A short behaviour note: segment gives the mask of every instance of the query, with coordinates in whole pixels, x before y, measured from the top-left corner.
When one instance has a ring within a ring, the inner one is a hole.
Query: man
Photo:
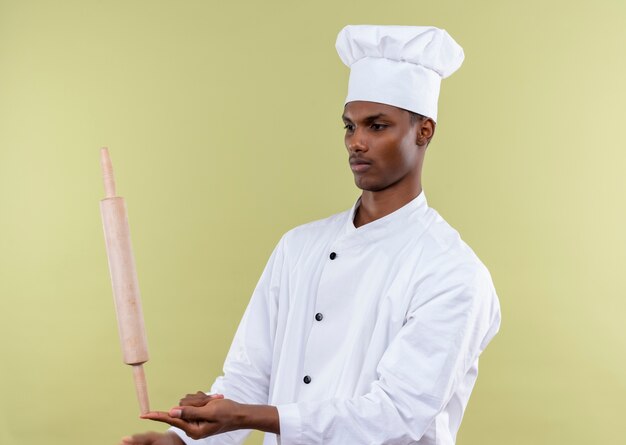
[[[225,362],[224,375],[215,381],[211,396],[201,392],[186,397],[168,413],[150,413],[144,417],[178,426],[166,434],[151,433],[124,439],[126,444],[240,444],[251,428],[267,432],[264,444],[453,444],[477,374],[478,357],[499,329],[500,315],[497,297],[488,271],[461,238],[428,204],[420,184],[425,151],[434,134],[440,80],[458,69],[463,60],[463,51],[445,31],[430,27],[347,26],[339,33],[336,50],[351,70],[348,95],[344,109],[345,143],[356,185],[363,193],[350,211],[295,228],[283,236],[274,251],[251,298]]]

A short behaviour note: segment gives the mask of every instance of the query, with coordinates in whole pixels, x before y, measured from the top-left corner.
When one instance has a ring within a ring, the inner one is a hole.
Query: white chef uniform
[[[472,251],[436,211],[429,207],[423,191],[418,197],[389,215],[357,228],[352,223],[358,203],[349,211],[298,227],[285,234],[276,247],[261,277],[238,329],[224,366],[224,375],[216,380],[210,391],[244,403],[276,405],[279,412],[281,436],[266,434],[264,444],[301,445],[399,444],[452,445],[477,376],[478,357],[498,330],[500,322],[499,304],[489,272]],[[196,441],[187,438],[181,430],[173,429],[189,444],[241,444],[249,431],[235,431]]]

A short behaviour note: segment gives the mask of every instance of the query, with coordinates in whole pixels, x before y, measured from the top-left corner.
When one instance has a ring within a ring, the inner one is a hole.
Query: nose
[[[345,140],[345,144],[347,148],[350,153],[362,151],[367,151],[367,145],[362,133],[358,127],[350,134],[346,135]]]

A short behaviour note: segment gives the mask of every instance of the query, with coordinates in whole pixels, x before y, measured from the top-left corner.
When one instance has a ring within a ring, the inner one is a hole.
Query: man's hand
[[[120,445],[184,445],[184,442],[174,433],[169,432],[167,433],[162,433],[151,432],[147,433],[124,437]]]
[[[261,405],[251,405],[241,404],[228,399],[224,399],[222,395],[214,395],[208,396],[201,392],[194,394],[189,394],[184,398],[180,400],[180,405],[173,408],[168,412],[150,412],[140,417],[166,423],[185,431],[188,436],[194,439],[198,439],[238,429],[252,429],[279,434],[279,421],[277,409],[273,406]]]
[[[187,402],[191,405],[173,407],[169,412],[150,412],[140,417],[143,418],[163,422],[181,429],[186,432],[188,436],[194,439],[198,439],[242,428],[243,416],[242,405],[227,399],[212,399],[202,406],[201,401],[202,399],[198,398]]]
[[[121,445],[184,445],[184,442],[174,433],[164,433],[149,432],[144,434],[139,434],[122,438]],[[222,399],[225,397],[220,394],[214,394],[208,395],[203,392],[199,391],[195,394],[187,394],[184,398],[179,401],[180,406],[205,406],[209,401],[217,399]]]

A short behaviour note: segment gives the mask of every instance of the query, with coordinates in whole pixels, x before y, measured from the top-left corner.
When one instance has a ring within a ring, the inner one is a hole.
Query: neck
[[[354,218],[354,227],[359,227],[381,218],[399,209],[417,197],[422,191],[421,183],[418,182],[407,190],[391,188],[376,192],[364,190],[361,196],[361,201]]]

